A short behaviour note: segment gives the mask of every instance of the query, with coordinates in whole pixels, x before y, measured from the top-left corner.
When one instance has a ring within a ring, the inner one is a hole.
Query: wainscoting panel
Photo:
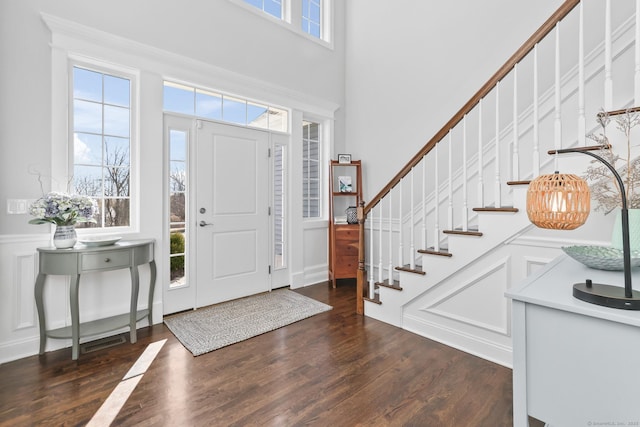
[[[36,252],[23,252],[14,254],[14,270],[13,290],[12,294],[14,302],[13,307],[15,306],[13,331],[29,328],[34,328],[37,324],[37,317],[33,290],[38,264]]]

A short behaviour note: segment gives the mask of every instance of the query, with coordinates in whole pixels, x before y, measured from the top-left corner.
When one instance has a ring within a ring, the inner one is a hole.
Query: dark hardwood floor
[[[87,423],[149,343],[164,339],[168,340],[112,424],[126,426],[429,426],[512,426],[512,390],[511,370],[389,325],[355,314],[355,283],[341,280],[336,290],[326,283],[305,288],[298,292],[334,306],[332,310],[252,339],[194,358],[162,324],[139,330],[137,344],[127,343],[80,356],[78,361],[71,361],[69,348],[0,365],[0,426],[75,426]]]

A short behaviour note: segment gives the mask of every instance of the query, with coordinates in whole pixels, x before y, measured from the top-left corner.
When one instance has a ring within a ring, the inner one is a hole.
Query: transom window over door
[[[208,119],[230,123],[243,126],[274,131],[289,132],[289,112],[284,109],[255,102],[245,99],[181,84],[164,81],[164,111],[179,113],[204,119]]]
[[[79,66],[73,66],[73,110],[72,114],[73,132],[73,186],[76,193],[93,197],[98,201],[99,210],[96,216],[97,224],[83,223],[79,227],[119,227],[131,225],[131,127],[132,123],[131,104],[132,83],[131,78],[108,73]]]

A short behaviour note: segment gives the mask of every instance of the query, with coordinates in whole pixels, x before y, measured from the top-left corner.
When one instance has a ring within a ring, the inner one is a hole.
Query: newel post
[[[365,202],[361,201],[357,209],[357,215],[359,226],[358,266],[357,275],[357,303],[356,310],[357,314],[364,315],[364,299],[363,301],[366,280],[365,259],[365,227],[366,215],[364,211]]]

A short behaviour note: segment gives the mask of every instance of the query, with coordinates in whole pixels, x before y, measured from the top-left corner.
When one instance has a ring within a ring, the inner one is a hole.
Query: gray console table
[[[59,339],[72,339],[72,359],[77,360],[79,353],[79,338],[115,330],[129,325],[131,343],[137,342],[136,329],[137,321],[148,317],[150,325],[152,321],[153,296],[156,277],[156,268],[154,258],[154,239],[139,240],[121,241],[110,246],[90,247],[79,245],[70,249],[38,248],[39,256],[39,271],[35,284],[35,298],[39,320],[40,334],[39,354],[43,354],[47,337]],[[108,271],[129,268],[131,277],[130,309],[129,313],[84,323],[80,322],[78,301],[80,277],[83,273]],[[51,330],[47,330],[44,310],[43,289],[47,275],[67,275],[71,277],[70,298],[71,326]],[[150,283],[147,310],[137,310],[139,286],[138,266],[146,263],[150,264]]]
[[[528,426],[528,416],[532,416],[552,427],[601,425],[640,426],[640,408],[637,395],[640,373],[637,367],[637,360],[640,353],[640,312],[609,308],[587,303],[572,297],[572,284],[590,279],[595,283],[624,286],[623,272],[590,269],[565,255],[554,260],[505,294],[513,300],[513,412],[515,427]],[[640,286],[640,270],[633,269],[633,288]]]

